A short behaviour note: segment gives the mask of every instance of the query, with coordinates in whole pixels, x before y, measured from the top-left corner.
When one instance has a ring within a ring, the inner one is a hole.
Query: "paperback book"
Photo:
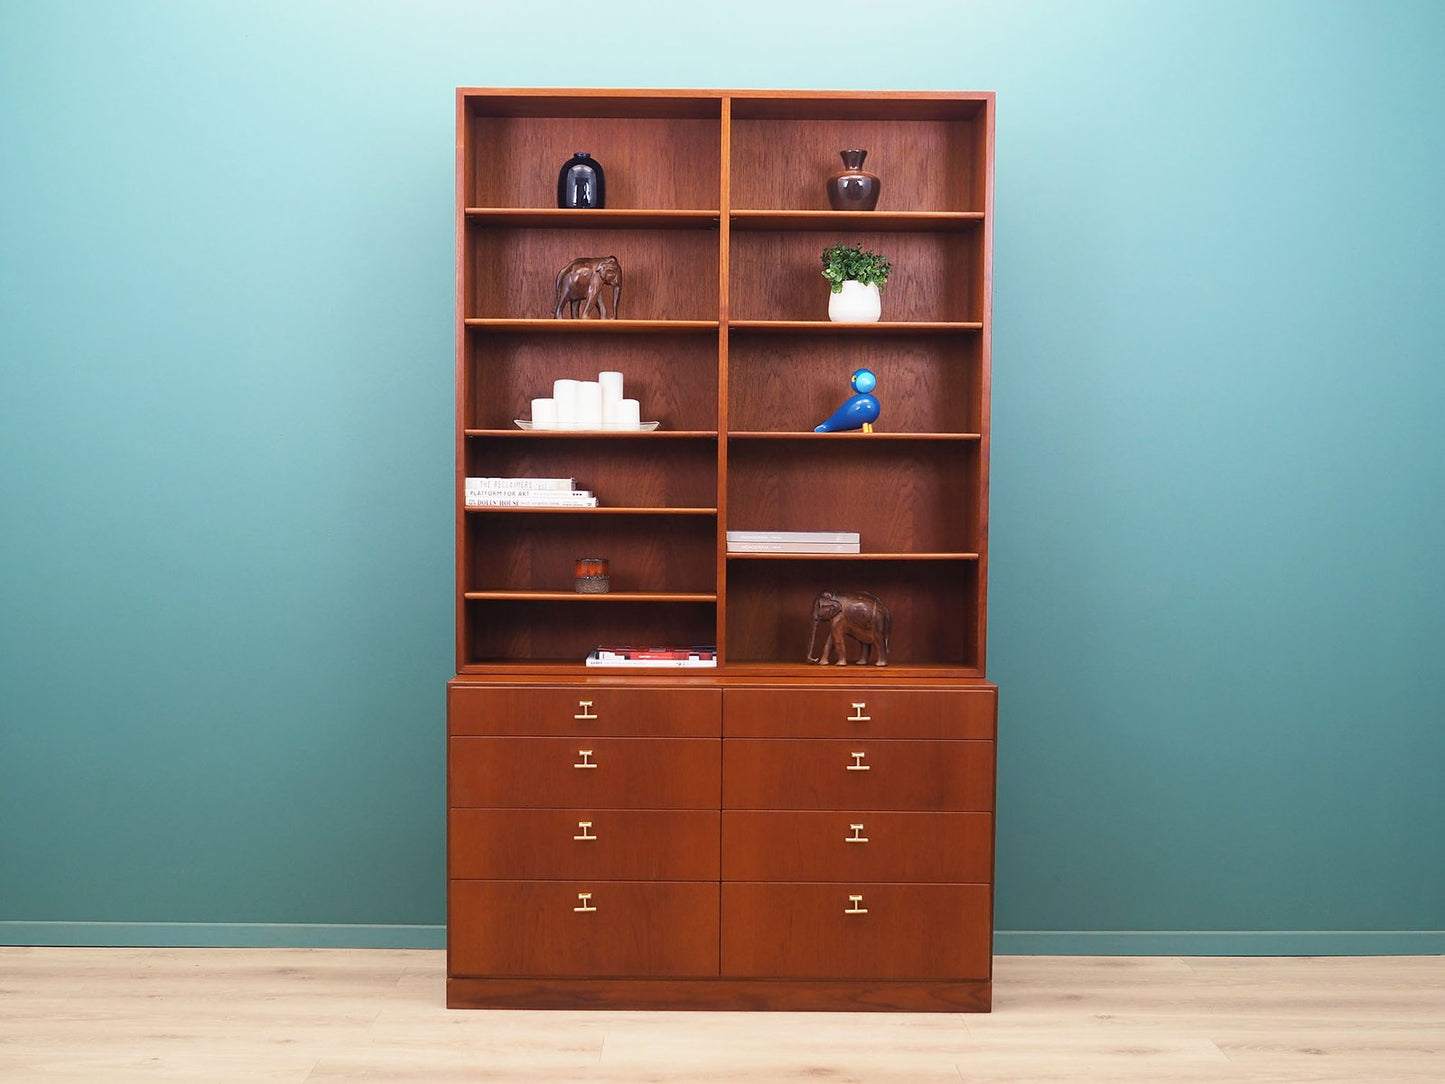
[[[585,663],[590,666],[618,666],[702,668],[717,666],[715,646],[689,647],[610,645],[601,645],[589,655]]]
[[[464,492],[465,507],[579,508],[597,507],[597,499],[591,492],[575,488],[575,480],[570,478],[470,477],[465,479]]]
[[[726,535],[728,553],[839,554],[857,554],[861,552],[860,535],[856,532],[760,531],[728,531]]]

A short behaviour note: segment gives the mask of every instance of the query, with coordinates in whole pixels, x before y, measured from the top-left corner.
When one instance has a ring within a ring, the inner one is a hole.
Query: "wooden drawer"
[[[718,971],[719,888],[717,882],[545,881],[462,881],[451,881],[449,928],[449,972],[465,976],[715,976]]]
[[[989,883],[992,871],[992,817],[986,813],[889,812],[728,812],[722,816],[722,875],[725,880],[748,881],[920,882],[925,883]]]
[[[987,885],[862,884],[858,885],[723,883],[721,973],[729,977],[777,978],[986,979],[991,975],[991,894]]]
[[[778,688],[728,689],[723,692],[723,727],[726,737],[832,737],[994,739],[997,693],[993,685],[981,685],[975,688],[897,689],[870,687],[811,689]]]
[[[993,804],[993,742],[984,741],[840,740],[728,739],[723,740],[723,805],[725,809],[784,810],[788,809],[964,811],[991,812]]]
[[[551,686],[492,686],[452,682],[448,689],[448,717],[450,734],[505,735],[577,735],[715,737],[720,734],[720,695],[717,689],[642,688],[581,685]]]
[[[553,808],[718,809],[720,788],[720,740],[713,739],[455,737],[450,739],[449,778],[450,804],[455,807]]]
[[[719,873],[719,813],[714,810],[625,810],[603,809],[559,810],[465,809],[451,811],[449,819],[450,876],[457,878],[548,879],[598,878],[616,880],[717,880]]]

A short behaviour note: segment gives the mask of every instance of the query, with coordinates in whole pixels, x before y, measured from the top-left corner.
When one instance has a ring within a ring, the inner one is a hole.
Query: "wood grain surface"
[[[1116,1081],[1143,1082],[1435,1082],[1445,1061],[1445,957],[1359,958],[997,957],[994,966],[994,1011],[990,1014],[451,1011],[444,1008],[444,955],[441,951],[176,949],[0,948],[0,1079],[9,1084],[370,1081],[648,1084],[652,1082],[741,1082],[771,1084],[824,1080],[895,1084]]]

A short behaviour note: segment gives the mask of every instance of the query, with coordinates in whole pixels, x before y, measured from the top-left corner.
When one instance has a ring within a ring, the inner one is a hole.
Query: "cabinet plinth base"
[[[958,982],[762,980],[703,979],[689,980],[480,978],[449,978],[447,982],[447,1008],[518,1009],[585,1009],[711,1011],[845,1011],[990,1012],[991,1006],[991,979]]]

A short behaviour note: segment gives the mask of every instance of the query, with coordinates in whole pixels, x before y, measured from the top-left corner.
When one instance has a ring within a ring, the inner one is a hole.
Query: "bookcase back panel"
[[[577,151],[587,152],[601,165],[606,179],[606,209],[715,210],[719,207],[720,126],[718,121],[624,117],[512,117],[474,116],[470,122],[470,194],[467,206],[494,208],[555,208],[559,170]]]
[[[606,434],[557,437],[547,434],[529,434],[518,430],[514,436],[495,435],[467,440],[467,476],[573,478],[577,488],[592,491],[602,506],[657,508],[715,508],[717,504],[716,441],[710,438],[658,439],[655,434],[623,435]]]
[[[575,599],[559,600],[480,599],[466,601],[469,635],[466,661],[478,664],[504,662],[512,664],[562,663],[576,666],[599,645],[702,645],[716,642],[716,607],[710,602],[629,602],[601,596],[579,596]]]
[[[839,241],[886,255],[893,268],[881,300],[884,321],[980,321],[983,316],[983,239],[981,229],[934,233],[919,231],[874,232],[843,226],[835,230],[782,231],[734,230],[729,271],[730,317],[739,320],[827,320],[830,289],[822,274],[821,254],[825,248]]]
[[[610,589],[614,592],[644,592],[716,593],[716,519],[710,516],[614,515],[530,512],[470,513],[476,522],[468,552],[467,590],[510,590],[573,591],[577,558],[606,557],[610,564]]]
[[[909,666],[977,667],[977,562],[963,560],[915,562],[883,561],[733,559],[728,560],[727,629],[726,653],[729,664],[756,662],[805,664],[808,654],[813,601],[821,591],[869,591],[883,600],[893,618],[888,667],[849,666],[849,677],[862,673],[885,678],[887,669]],[[849,642],[849,657],[855,660],[862,654],[859,645]],[[812,654],[820,653],[825,632],[821,629]],[[813,673],[824,680],[830,668],[819,666]]]
[[[729,530],[776,531],[846,531],[860,533],[863,552],[900,553],[975,552],[979,547],[976,480],[965,468],[979,456],[977,442],[886,442],[861,436],[840,438],[831,435],[795,441],[731,440],[727,524]]]
[[[473,225],[466,270],[469,285],[466,316],[497,319],[551,319],[556,311],[558,273],[575,259],[615,256],[623,271],[619,312],[624,320],[716,320],[718,315],[718,233],[700,230],[590,229],[528,229]],[[612,293],[604,287],[604,298],[611,311]],[[591,318],[599,316],[594,307]]]
[[[849,381],[854,370],[865,367],[875,373],[881,412],[874,429],[887,433],[979,433],[981,422],[980,359],[981,341],[977,334],[888,336],[845,334],[826,336],[734,334],[729,342],[729,431],[807,432],[826,419],[852,392]]]
[[[738,120],[735,107],[731,145],[731,203],[740,209],[829,210],[826,185],[829,176],[844,168],[839,152],[846,149],[867,150],[863,168],[881,178],[878,211],[930,211],[953,212],[984,210],[984,166],[973,122],[866,120]]]
[[[568,332],[508,333],[470,333],[466,344],[470,374],[467,408],[468,428],[511,429],[515,419],[531,420],[531,399],[551,397],[553,381],[560,379],[595,380],[601,371],[622,371],[625,397],[638,399],[642,420],[657,420],[663,430],[716,430],[717,422],[716,400],[718,391],[716,334],[596,334],[582,329]]]

